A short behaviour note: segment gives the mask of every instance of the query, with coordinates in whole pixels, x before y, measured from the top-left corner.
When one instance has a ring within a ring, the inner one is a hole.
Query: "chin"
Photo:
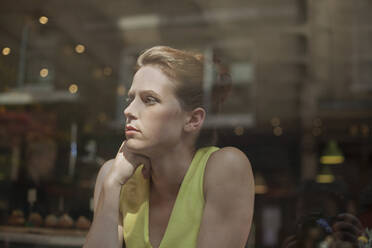
[[[127,139],[126,145],[128,149],[132,152],[141,154],[145,155],[145,151],[148,150],[148,146],[146,146],[143,142],[133,139]]]
[[[140,149],[141,145],[140,142],[139,142],[135,140],[130,138],[131,139],[127,139],[126,145],[128,149],[133,150],[135,150]]]

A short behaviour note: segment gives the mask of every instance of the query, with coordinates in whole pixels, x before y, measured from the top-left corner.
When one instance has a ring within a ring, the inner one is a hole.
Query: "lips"
[[[125,131],[134,131],[139,132],[139,130],[134,127],[130,125],[126,125]]]

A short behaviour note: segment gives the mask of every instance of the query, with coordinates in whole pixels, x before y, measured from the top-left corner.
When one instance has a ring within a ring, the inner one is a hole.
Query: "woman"
[[[213,134],[205,132],[202,128],[207,113],[203,105],[203,56],[167,47],[158,46],[145,51],[137,60],[138,69],[134,76],[131,88],[128,92],[129,104],[123,112],[126,118],[125,139],[115,158],[105,163],[98,174],[94,195],[95,209],[93,222],[84,247],[121,247],[124,239],[128,248],[152,247],[157,248],[197,247],[201,248],[217,247],[243,248],[249,235],[253,212],[254,190],[253,177],[250,164],[246,156],[239,150],[233,147],[219,148],[212,146],[201,147],[207,138],[213,139]],[[223,99],[223,92],[216,87],[213,99]],[[219,85],[223,88],[227,86],[223,82],[227,75],[220,75]],[[215,111],[219,108],[212,106]]]

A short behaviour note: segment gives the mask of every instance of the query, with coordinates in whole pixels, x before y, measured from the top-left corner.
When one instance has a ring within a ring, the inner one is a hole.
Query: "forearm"
[[[119,213],[119,202],[121,185],[116,185],[105,183],[102,188],[99,197],[97,208],[94,214],[93,222],[86,239],[84,246],[84,248],[121,247],[121,243],[118,237]]]

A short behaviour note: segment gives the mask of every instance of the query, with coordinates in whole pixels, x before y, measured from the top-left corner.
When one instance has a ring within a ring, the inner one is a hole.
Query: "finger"
[[[288,237],[284,240],[282,247],[283,248],[293,248],[297,246],[297,242],[296,237],[295,235],[292,235]]]
[[[116,155],[115,161],[116,160],[122,160],[124,157],[124,153],[125,145],[126,141],[124,140],[121,145]]]
[[[126,140],[124,140],[120,146],[119,150],[118,148],[117,156],[119,154],[123,154],[123,152],[125,148]]]
[[[363,229],[363,227],[359,219],[355,216],[351,214],[347,213],[342,213],[337,216],[337,219],[341,219],[346,221],[347,222],[351,223],[361,230]]]
[[[284,248],[296,248],[297,246],[297,242],[298,244],[297,240],[291,242]]]
[[[358,228],[351,224],[346,222],[336,222],[332,227],[332,229],[336,232],[347,232],[351,233],[355,235],[359,235],[360,230]]]
[[[335,239],[340,240],[346,242],[356,243],[357,241],[357,236],[355,235],[350,234],[352,233],[346,232],[338,232],[334,233],[334,235]]]
[[[332,225],[332,229],[336,232],[339,231],[348,232],[358,236],[360,235],[362,231],[356,226],[350,223],[343,221],[338,221]]]
[[[296,240],[296,235],[292,235],[288,237],[284,240],[284,243],[286,243],[290,242],[294,240]]]

